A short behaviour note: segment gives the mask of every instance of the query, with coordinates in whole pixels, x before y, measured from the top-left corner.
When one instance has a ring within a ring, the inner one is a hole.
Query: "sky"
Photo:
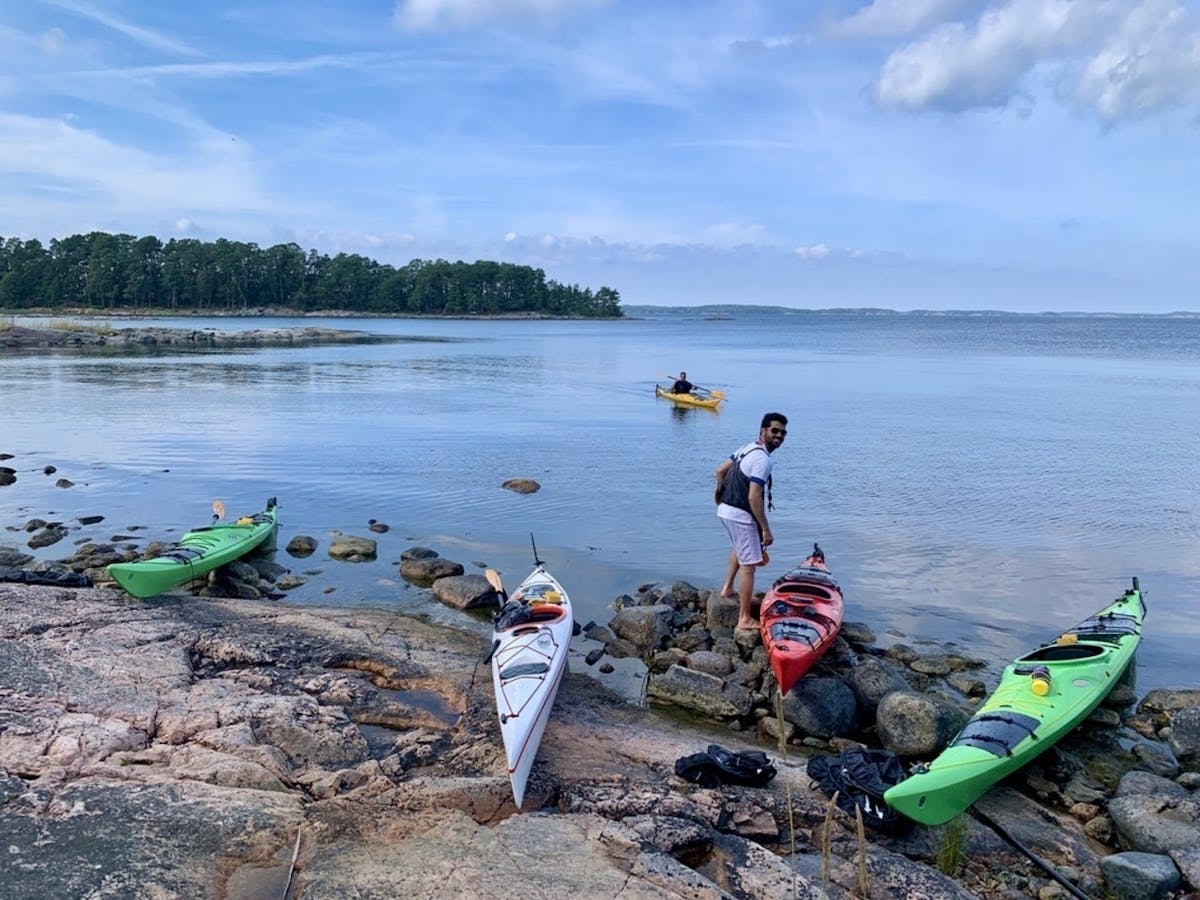
[[[807,308],[978,309],[1157,313],[1200,308],[1200,0],[343,0],[206,0],[205,4],[136,0],[0,0],[0,237],[42,240],[97,230],[142,235],[296,244],[325,254],[358,253],[396,266],[417,259],[500,260],[539,267],[555,282],[617,289],[624,305],[759,304]]]

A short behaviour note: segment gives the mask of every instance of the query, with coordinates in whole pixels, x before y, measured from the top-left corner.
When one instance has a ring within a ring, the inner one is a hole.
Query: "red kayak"
[[[832,645],[840,630],[843,617],[843,598],[839,587],[830,574],[822,551],[815,543],[812,555],[777,579],[762,600],[759,617],[761,638],[781,693],[786,694]]]

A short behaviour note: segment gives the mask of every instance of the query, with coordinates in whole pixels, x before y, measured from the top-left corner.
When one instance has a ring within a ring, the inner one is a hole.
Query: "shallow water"
[[[1150,607],[1139,665],[1139,687],[1200,685],[1193,661],[1200,565],[1195,409],[1200,396],[1200,321],[1194,319],[820,316],[751,311],[714,321],[687,311],[635,310],[640,318],[619,322],[377,320],[153,320],[153,325],[226,329],[324,325],[401,336],[397,343],[216,352],[148,352],[138,355],[24,354],[0,356],[0,452],[13,453],[18,483],[0,489],[0,526],[102,513],[105,522],[75,531],[69,540],[102,539],[142,524],[141,536],[161,538],[207,521],[212,500],[222,499],[232,515],[257,511],[269,495],[280,497],[280,548],[295,534],[312,534],[322,545],[310,560],[278,559],[298,572],[317,572],[291,601],[418,610],[484,634],[487,620],[444,609],[395,574],[400,552],[415,543],[429,546],[475,570],[491,564],[517,583],[531,567],[530,533],[542,557],[571,593],[579,622],[607,622],[611,599],[646,582],[685,579],[701,587],[718,586],[728,550],[711,502],[712,471],[724,455],[756,434],[761,413],[780,409],[792,422],[776,463],[773,561],[759,577],[762,588],[819,541],[847,597],[847,618],[871,623],[883,642],[949,641],[998,665],[1089,615],[1139,577]],[[653,396],[654,383],[683,368],[699,384],[728,392],[721,412],[678,408]],[[380,560],[362,564],[331,562],[323,554],[337,531],[377,538]],[[499,487],[515,476],[536,479],[542,490],[523,497]],[[35,554],[54,560],[72,552],[65,540]],[[0,542],[24,546],[24,532],[0,536]],[[371,518],[391,526],[385,535],[367,531]]]

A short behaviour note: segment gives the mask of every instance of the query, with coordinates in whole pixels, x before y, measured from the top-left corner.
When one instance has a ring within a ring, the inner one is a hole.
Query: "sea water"
[[[484,634],[487,621],[446,609],[397,577],[396,563],[406,546],[426,545],[478,572],[491,565],[515,585],[533,565],[533,547],[572,595],[577,621],[607,623],[613,598],[649,583],[719,586],[729,550],[712,501],[715,467],[737,446],[756,437],[762,413],[778,410],[789,417],[789,436],[775,458],[772,563],[759,573],[760,589],[820,544],[846,596],[846,618],[868,623],[884,645],[904,641],[932,653],[944,642],[999,666],[1104,606],[1138,577],[1150,605],[1139,662],[1139,687],[1200,685],[1195,659],[1200,562],[1196,409],[1200,396],[1200,319],[1148,317],[821,314],[729,307],[719,312],[636,308],[626,321],[346,319],[236,319],[122,320],[114,325],[229,329],[311,326],[360,329],[397,339],[387,343],[191,352],[169,348],[118,354],[44,351],[0,355],[0,446],[19,480],[0,490],[0,527],[18,528],[34,516],[77,525],[69,539],[34,553],[45,560],[70,556],[68,541],[105,540],[138,524],[142,538],[168,538],[210,520],[211,503],[220,498],[233,516],[256,511],[276,495],[282,511],[277,560],[310,579],[288,601],[418,611]],[[682,368],[693,382],[728,395],[719,412],[677,408],[652,392]],[[328,544],[339,533],[374,537],[379,560],[356,564],[328,560]],[[309,560],[292,559],[281,549],[299,533],[317,537],[321,547]],[[524,496],[501,487],[508,478],[533,478],[542,489]],[[25,548],[26,532],[6,531],[0,543]],[[75,520],[90,514],[106,518],[84,529]]]

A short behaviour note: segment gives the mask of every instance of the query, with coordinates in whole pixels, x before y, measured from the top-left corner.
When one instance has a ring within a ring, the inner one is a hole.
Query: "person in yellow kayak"
[[[717,486],[714,494],[718,515],[727,532],[732,546],[725,579],[720,592],[721,597],[739,599],[738,629],[755,629],[758,625],[751,612],[756,568],[767,563],[766,549],[774,540],[767,518],[767,510],[772,508],[770,491],[773,462],[771,454],[781,446],[787,434],[787,418],[781,413],[769,412],[762,417],[758,439],[739,448],[719,465],[715,473]]]
[[[687,394],[692,392],[695,386],[691,382],[687,380],[686,372],[681,371],[678,378],[674,383],[670,390],[671,393],[680,394]]]

